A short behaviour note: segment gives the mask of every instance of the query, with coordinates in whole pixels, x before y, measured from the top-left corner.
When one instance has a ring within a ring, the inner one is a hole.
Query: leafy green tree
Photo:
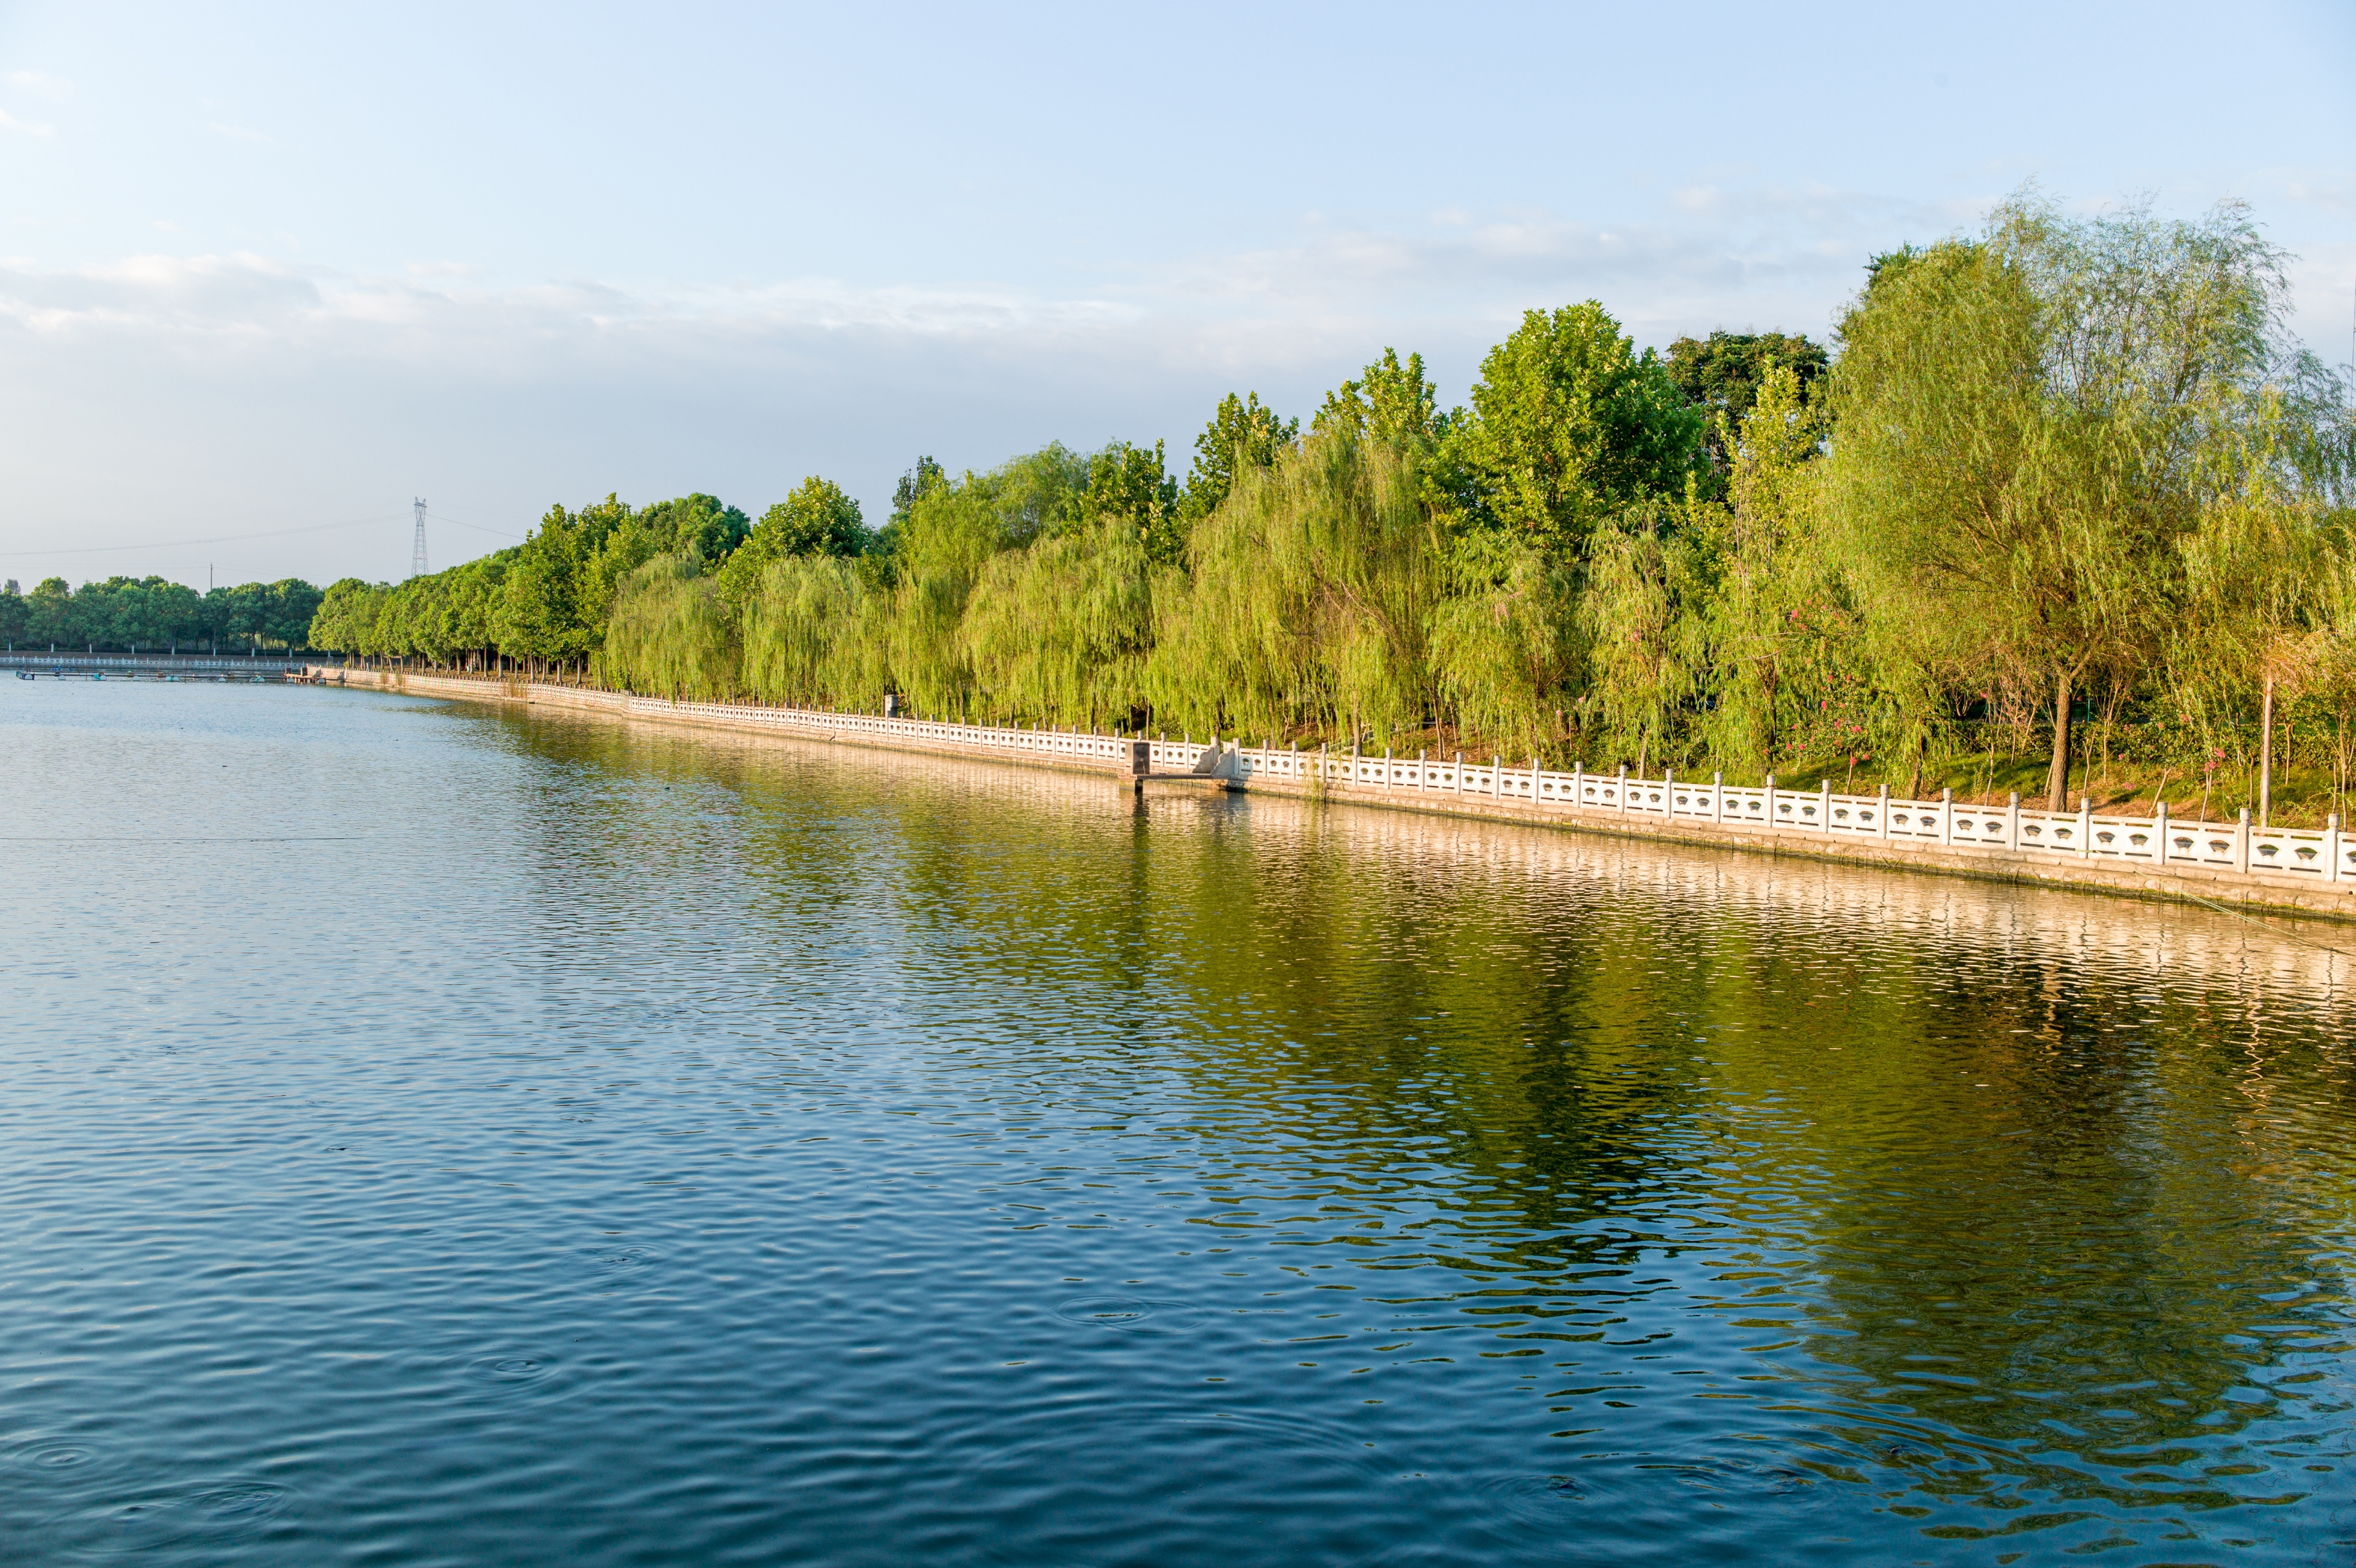
[[[930,455],[921,455],[911,469],[905,473],[895,485],[893,509],[886,527],[899,523],[908,516],[917,500],[948,484],[949,477],[943,466]]]
[[[1598,525],[1636,501],[1681,496],[1701,459],[1705,416],[1687,401],[1653,350],[1638,353],[1610,314],[1593,301],[1552,312],[1528,311],[1516,331],[1485,357],[1472,393],[1472,415],[1452,425],[1449,447],[1461,504],[1474,519],[1528,538],[1551,554],[1576,556]]]
[[[2333,612],[2348,541],[2346,523],[2276,443],[2304,422],[2296,407],[2277,398],[2263,411],[2253,435],[2265,449],[2241,454],[2239,485],[2214,499],[2183,546],[2190,613],[2175,623],[2176,683],[2183,705],[2193,709],[2258,710],[2257,799],[2260,824],[2270,823],[2277,721],[2290,703],[2311,688],[2321,693],[2334,689],[2339,645]]]
[[[369,603],[373,591],[363,580],[347,577],[331,583],[323,593],[305,639],[312,647],[339,652],[359,652],[361,643],[360,614]]]
[[[450,607],[452,646],[470,651],[487,665],[498,656],[496,613],[503,598],[505,577],[514,552],[503,550],[468,563],[457,570]]]
[[[1176,560],[1184,543],[1180,485],[1167,472],[1164,444],[1158,441],[1150,448],[1116,441],[1088,459],[1087,486],[1072,518],[1071,531],[1080,531],[1104,520],[1125,526],[1135,533],[1150,560],[1166,565]]]
[[[833,482],[811,475],[784,501],[774,505],[765,513],[749,543],[765,545],[770,558],[807,555],[856,556],[863,551],[871,539],[858,502]]]
[[[30,610],[18,581],[11,578],[0,589],[0,639],[12,648],[17,642],[29,642]]]
[[[1573,705],[1585,648],[1577,616],[1581,583],[1574,563],[1540,549],[1529,539],[1493,529],[1462,529],[1439,542],[1436,567],[1446,585],[1431,606],[1430,637],[1436,683],[1462,732],[1471,731],[1513,746],[1520,756],[1535,755],[1560,735],[1557,714]]]
[[[1928,252],[1910,243],[1890,251],[1877,253],[1869,259],[1865,270],[1869,277],[1863,292],[1869,298],[1874,291],[1885,283],[1894,283],[1913,262],[1922,258]]]
[[[734,552],[746,539],[752,528],[745,513],[708,495],[698,493],[649,506],[637,514],[637,524],[651,538],[659,552],[694,559],[708,565],[715,565]]]
[[[612,524],[590,514],[572,515],[561,505],[552,507],[514,554],[493,624],[498,645],[507,653],[552,661],[570,661],[584,657],[600,641],[605,627],[595,602],[600,587],[591,568]]]
[[[37,583],[27,598],[28,641],[39,644],[53,644],[60,647],[79,647],[91,639],[85,638],[70,584],[64,579],[53,576]]]
[[[1089,459],[1057,443],[1013,459],[991,472],[933,484],[913,498],[906,516],[894,524],[887,571],[868,575],[862,557],[863,601],[882,612],[862,624],[885,639],[851,660],[884,682],[873,694],[894,689],[914,701],[918,711],[942,716],[964,713],[976,694],[969,646],[960,629],[969,596],[986,564],[1001,551],[1023,549],[1066,528],[1084,508],[1091,473]]]
[[[1346,381],[1327,396],[1312,423],[1314,432],[1339,432],[1353,440],[1373,440],[1394,445],[1437,441],[1445,436],[1451,416],[1437,411],[1437,390],[1426,378],[1421,355],[1413,352],[1402,365],[1394,348],[1386,347],[1380,359],[1367,366],[1357,379]]]
[[[1795,374],[1803,403],[1813,400],[1831,362],[1826,349],[1803,335],[1732,333],[1713,329],[1704,340],[1684,336],[1672,342],[1665,361],[1671,378],[1689,402],[1708,414],[1708,439],[1712,464],[1723,473],[1735,461],[1728,443],[1757,403],[1760,390],[1771,368],[1783,367]]]
[[[1293,450],[1298,444],[1299,421],[1282,418],[1260,403],[1256,391],[1240,398],[1231,393],[1224,397],[1208,424],[1195,441],[1195,456],[1181,497],[1183,515],[1189,519],[1208,516],[1228,496],[1242,471],[1272,468],[1282,453]]]
[[[282,647],[289,650],[310,645],[310,630],[322,600],[322,591],[301,580],[289,578],[268,583],[252,582],[213,589],[188,617],[188,641],[208,640],[225,647]]]
[[[811,475],[787,499],[771,506],[717,573],[722,600],[733,606],[742,606],[755,592],[769,566],[781,559],[819,555],[853,558],[864,552],[873,538],[863,523],[859,504],[833,482]]]
[[[262,635],[265,645],[274,645],[291,650],[306,646],[307,629],[321,599],[321,590],[301,579],[282,579],[266,585],[266,605],[262,619]]]

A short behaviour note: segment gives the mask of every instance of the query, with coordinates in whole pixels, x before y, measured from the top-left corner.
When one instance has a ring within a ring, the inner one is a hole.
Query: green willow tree
[[[2149,656],[2182,598],[2182,547],[2217,496],[2256,396],[2283,371],[2281,258],[2235,206],[2222,207],[2201,222],[2158,221],[2144,208],[2075,222],[2031,191],[1999,207],[1979,240],[1944,241],[1882,271],[1844,322],[1832,389],[1837,421],[1828,484],[1852,565],[1884,617],[1927,617],[1972,644],[1966,656],[2041,692],[2052,735],[2046,805],[2062,810],[2072,763],[2072,714],[2082,677],[2094,667],[2134,665]]]
[[[617,592],[595,664],[601,682],[637,693],[687,700],[713,701],[733,699],[742,690],[741,656],[730,606],[718,580],[705,573],[699,555],[660,554],[631,571]]]
[[[1227,728],[1272,736],[1304,723],[1340,722],[1354,735],[1370,727],[1422,723],[1436,697],[1428,645],[1430,611],[1441,588],[1439,534],[1422,490],[1414,451],[1320,432],[1268,468],[1247,471],[1224,506],[1194,528],[1184,571],[1157,579],[1154,644],[1147,671],[1148,694],[1162,722],[1199,733]]]
[[[1704,716],[1709,752],[1719,763],[1764,772],[1773,769],[1794,704],[1822,698],[1807,676],[1822,667],[1814,643],[1822,625],[1833,572],[1823,549],[1822,469],[1818,460],[1828,422],[1820,400],[1810,401],[1800,368],[1772,362],[1761,366],[1748,407],[1738,420],[1720,414],[1721,447],[1730,458],[1726,505],[1708,510],[1704,525],[1710,588],[1700,606],[1703,681],[1712,699]]]
[[[2329,473],[2319,474],[2312,461],[2314,421],[2290,399],[2276,395],[2264,399],[2250,445],[2234,453],[2238,485],[2208,506],[2200,526],[2183,543],[2189,613],[2176,623],[2171,648],[2176,690],[2183,707],[2203,712],[2258,711],[2257,807],[2262,825],[2270,822],[2278,718],[2309,687],[2327,692],[2338,685],[2340,644],[2334,621],[2335,564],[2348,555],[2348,530],[2328,502]]]

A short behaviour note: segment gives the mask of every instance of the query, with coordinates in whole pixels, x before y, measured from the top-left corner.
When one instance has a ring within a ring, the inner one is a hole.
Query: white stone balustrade
[[[1832,792],[1826,781],[1809,790],[1773,781],[1759,788],[1667,777],[1656,780],[1488,761],[1440,760],[1166,740],[1150,743],[1154,772],[1216,774],[1248,789],[1254,779],[1312,787],[1319,784],[1408,794],[1438,805],[1437,796],[1562,807],[1582,818],[1618,816],[1672,825],[1687,822],[1832,840],[1870,839],[1898,849],[2007,853],[2356,884],[2356,834],[2342,832],[2336,817],[2324,828],[2259,828],[2247,821],[2185,823],[2160,810],[2148,818],[2022,808],[2017,797],[1999,806]],[[1055,729],[956,724],[803,709],[687,703],[630,697],[630,711],[975,752],[1128,767],[1131,739]]]

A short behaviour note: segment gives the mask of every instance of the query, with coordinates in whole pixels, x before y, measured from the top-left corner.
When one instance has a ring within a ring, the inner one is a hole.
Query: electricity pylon
[[[412,576],[424,576],[428,571],[427,545],[425,521],[427,502],[421,498],[413,501],[414,528],[412,571]]]

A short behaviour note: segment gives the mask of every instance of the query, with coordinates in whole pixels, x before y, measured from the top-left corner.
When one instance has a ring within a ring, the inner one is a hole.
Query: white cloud
[[[0,77],[11,87],[54,101],[63,100],[70,94],[73,84],[65,79],[35,70],[16,70]]]
[[[478,283],[480,270],[459,263],[413,263],[400,276],[349,276],[293,267],[258,254],[189,256],[142,255],[99,266],[56,270],[0,261],[0,320],[44,336],[142,338],[155,344],[240,338],[298,348],[407,354],[411,334],[431,332],[434,351],[465,357],[469,347],[494,345],[502,357],[522,344],[663,337],[750,342],[767,335],[866,330],[916,338],[1058,334],[1144,317],[1138,305],[1096,298],[1048,299],[1005,289],[856,288],[830,279],[798,279],[748,285],[704,285],[661,292],[632,291],[588,280],[499,288]]]
[[[221,123],[210,123],[209,129],[221,135],[234,139],[267,144],[273,139],[264,133],[249,129]]]
[[[1304,225],[1284,243],[1118,269],[1066,292],[990,283],[863,285],[827,276],[630,287],[594,278],[501,282],[462,261],[426,261],[366,275],[304,266],[268,254],[140,255],[80,268],[0,259],[0,462],[12,478],[0,549],[155,537],[154,516],[187,517],[190,538],[359,515],[430,493],[455,515],[503,526],[614,489],[639,500],[700,487],[759,507],[811,472],[832,475],[875,507],[918,451],[965,467],[1045,443],[1167,438],[1180,453],[1221,392],[1252,389],[1295,414],[1387,346],[1423,352],[1451,401],[1523,309],[1600,297],[1644,343],[1724,326],[1824,332],[1871,251],[1975,225],[1978,212],[1826,190],[1699,187],[1638,222],[1600,224],[1542,212],[1440,213],[1393,226]],[[2320,350],[2341,357],[2351,248],[2307,257],[2297,276]],[[406,535],[379,561],[337,555],[335,535],[235,568],[253,575],[398,572]]]
[[[1306,226],[1290,243],[1134,267],[1060,295],[1005,285],[862,285],[825,276],[631,288],[590,278],[500,284],[463,261],[422,261],[383,275],[304,269],[258,253],[130,257],[102,266],[55,269],[0,261],[0,330],[166,354],[273,356],[289,363],[424,362],[505,385],[632,365],[704,366],[723,380],[783,357],[798,364],[842,361],[890,343],[892,356],[978,355],[1029,364],[1028,376],[1045,387],[1067,367],[1091,362],[1192,374],[1342,377],[1387,343],[1470,361],[1524,310],[1598,297],[1647,343],[1722,324],[1823,333],[1875,251],[1974,226],[1984,207],[1900,201],[1821,187],[1695,186],[1676,193],[1667,216],[1604,226],[1534,210],[1485,216],[1447,210],[1398,228]],[[2318,290],[2341,258],[2308,257],[2301,293]]]
[[[38,138],[48,138],[54,134],[53,127],[46,123],[21,120],[0,110],[0,129]]]

